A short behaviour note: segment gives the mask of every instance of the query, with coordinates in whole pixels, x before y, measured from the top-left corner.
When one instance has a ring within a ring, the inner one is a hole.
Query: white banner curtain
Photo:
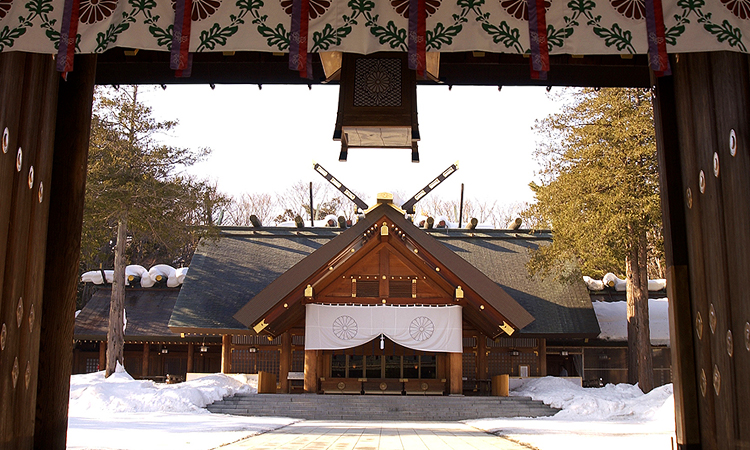
[[[460,306],[353,306],[307,304],[306,309],[305,350],[334,350],[355,347],[366,343],[378,337],[382,334],[398,344],[413,350],[459,353],[463,352],[462,339],[462,311]]]

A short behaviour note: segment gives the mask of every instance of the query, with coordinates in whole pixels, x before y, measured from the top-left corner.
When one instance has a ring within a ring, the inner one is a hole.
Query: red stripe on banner
[[[417,32],[418,36],[417,39],[417,57],[418,61],[417,66],[417,74],[424,77],[426,70],[426,13],[425,0],[418,0],[418,12]]]
[[[539,48],[541,59],[541,66],[540,70],[546,72],[550,71],[549,62],[549,54],[547,37],[546,32],[546,11],[544,7],[544,0],[536,0],[537,18],[537,30],[539,38]]]
[[[300,77],[307,78],[308,72],[307,68],[308,60],[308,37],[309,15],[309,0],[301,0],[300,34],[298,70],[300,74]]]
[[[658,59],[659,63],[658,67],[653,68],[656,76],[658,77],[671,74],[666,47],[665,27],[663,17],[663,6],[661,0],[653,0],[655,28],[657,40]]]
[[[71,12],[67,42],[60,42],[59,46],[65,44],[65,59],[64,68],[61,74],[63,79],[67,80],[67,73],[72,72],[74,65],[74,58],[77,35],[77,31],[79,23],[79,12],[80,0],[73,0],[71,6]]]

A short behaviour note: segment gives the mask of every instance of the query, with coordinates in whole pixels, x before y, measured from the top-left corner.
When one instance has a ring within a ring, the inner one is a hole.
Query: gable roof
[[[277,294],[289,293],[293,288],[283,283],[301,260],[346,233],[361,234],[373,225],[375,218],[370,216],[346,231],[333,228],[223,228],[221,239],[202,243],[193,258],[188,276],[178,298],[169,325],[173,331],[218,334],[252,334],[254,330],[249,329],[233,316],[273,282],[283,276],[283,280],[276,284]],[[566,286],[553,279],[529,279],[525,266],[529,257],[528,250],[551,240],[551,234],[503,230],[432,229],[409,235],[436,254],[464,262],[452,261],[453,267],[465,264],[479,270],[536,319],[520,330],[521,336],[596,337],[600,330],[583,281]],[[404,219],[394,210],[395,221],[416,229],[414,225]],[[336,254],[332,247],[320,253],[321,260]],[[248,306],[248,313],[260,317],[264,311],[257,313]],[[430,239],[415,238],[420,234],[427,235]],[[266,301],[271,304],[274,297],[269,295]]]
[[[179,339],[180,335],[169,329],[167,325],[179,293],[179,288],[160,289],[156,288],[127,288],[125,292],[125,312],[127,322],[125,332],[125,340],[168,339]],[[106,340],[108,327],[111,292],[111,288],[98,288],[75,320],[74,338],[80,340]]]
[[[293,301],[301,298],[300,291],[310,282],[329,275],[327,270],[343,266],[348,258],[355,258],[357,252],[366,252],[363,248],[371,235],[380,235],[380,221],[384,228],[389,221],[393,228],[387,235],[398,233],[398,238],[394,237],[394,242],[402,242],[405,247],[408,243],[419,256],[438,271],[442,265],[441,277],[450,278],[453,286],[462,284],[464,291],[472,291],[477,295],[465,297],[467,303],[475,303],[475,311],[465,308],[463,316],[493,336],[502,333],[498,326],[506,323],[520,330],[535,319],[499,286],[480,271],[403,217],[404,213],[387,203],[381,203],[368,210],[365,217],[353,227],[345,231],[281,275],[240,309],[233,317],[249,327],[256,326],[262,329],[279,316],[267,313],[288,296]],[[478,314],[481,299],[502,316],[499,323],[481,323],[488,320],[490,309],[484,314]],[[300,316],[301,303],[288,308],[285,302],[283,313],[295,318]]]

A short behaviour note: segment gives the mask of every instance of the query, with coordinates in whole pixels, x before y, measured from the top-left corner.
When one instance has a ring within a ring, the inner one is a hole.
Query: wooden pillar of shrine
[[[232,339],[232,335],[222,335],[222,348],[221,369],[221,373],[227,374],[231,372],[231,353]]]
[[[463,369],[462,365],[463,355],[462,353],[448,353],[449,369],[449,393],[452,395],[462,395],[463,391]]]
[[[320,350],[305,350],[304,382],[304,389],[305,393],[318,393],[319,373],[319,366],[318,368]]]
[[[187,366],[186,371],[189,372],[193,372],[194,360],[194,345],[193,341],[188,343],[187,354]]]
[[[547,351],[546,338],[539,338],[538,352],[539,362],[538,366],[539,370],[538,376],[542,377],[547,376],[547,360],[546,355]]]
[[[150,348],[150,344],[147,342],[143,343],[142,360],[142,371],[141,375],[143,379],[149,376],[149,370]]]
[[[279,375],[280,389],[282,393],[289,393],[289,385],[288,374],[291,368],[292,352],[291,335],[288,331],[281,334],[281,345],[279,369]]]

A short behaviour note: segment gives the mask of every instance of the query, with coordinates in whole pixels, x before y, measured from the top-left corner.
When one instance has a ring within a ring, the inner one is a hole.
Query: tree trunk
[[[628,382],[633,383],[637,382],[644,393],[650,392],[653,388],[653,369],[650,339],[648,302],[647,249],[645,231],[638,235],[638,244],[631,247],[626,258],[628,339]]]
[[[124,348],[124,314],[125,292],[125,269],[124,256],[127,227],[127,215],[123,215],[118,221],[117,234],[117,240],[115,249],[114,266],[114,274],[111,295],[108,332],[107,339],[107,360],[105,377],[108,377],[115,372],[117,361],[124,365],[124,360],[123,356]]]

